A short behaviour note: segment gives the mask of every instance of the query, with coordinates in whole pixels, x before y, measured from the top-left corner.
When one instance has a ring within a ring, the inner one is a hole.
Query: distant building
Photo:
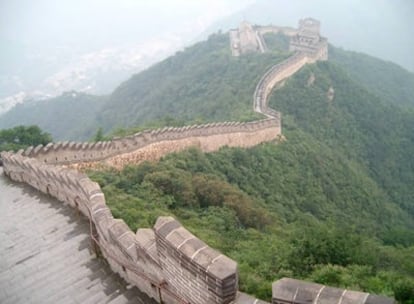
[[[391,298],[369,294],[367,293],[337,288],[330,287],[323,285],[288,278],[284,278],[277,281],[272,284],[272,304],[396,304],[395,300]]]
[[[282,33],[290,37],[290,41],[289,50],[302,52],[314,57],[318,58],[318,60],[327,60],[328,56],[328,46],[327,39],[320,36],[320,21],[310,18],[300,19],[298,29],[286,27],[272,26],[259,27],[261,26],[253,26],[246,21],[243,21],[238,28],[230,31],[230,40],[232,55],[237,56],[248,53],[257,52],[264,53],[267,48],[263,35],[270,32],[277,33]]]
[[[233,56],[238,56],[241,54],[256,52],[261,52],[262,47],[261,47],[259,39],[258,34],[250,23],[246,21],[243,21],[237,30],[231,30],[230,33],[231,47]]]
[[[242,53],[257,52],[258,50],[258,44],[255,32],[252,25],[246,21],[244,21],[240,24],[239,28],[239,32],[240,42]]]
[[[291,37],[289,51],[298,51],[313,55],[314,54],[320,53],[319,56],[321,60],[326,60],[328,55],[328,48],[327,39],[320,36],[320,22],[312,18],[308,18],[299,20],[299,26],[297,34]]]

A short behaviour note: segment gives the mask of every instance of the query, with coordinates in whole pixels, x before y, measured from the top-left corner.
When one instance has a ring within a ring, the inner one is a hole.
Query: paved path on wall
[[[85,217],[77,215],[74,209],[56,200],[42,194],[28,186],[12,182],[4,176],[0,167],[0,303],[4,304],[11,303],[39,303],[43,304],[52,303],[110,303],[114,304],[131,303],[155,303],[142,294],[136,287],[128,288],[125,282],[117,274],[113,273],[102,259],[97,259],[89,252],[89,222]]]

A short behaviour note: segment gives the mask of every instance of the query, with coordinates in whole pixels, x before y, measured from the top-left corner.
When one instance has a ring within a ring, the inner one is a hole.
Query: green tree
[[[104,139],[103,131],[102,127],[99,127],[93,139],[94,143],[95,142],[103,141]]]
[[[395,284],[394,289],[395,298],[402,304],[413,304],[414,302],[414,281],[410,280],[400,280]]]
[[[31,126],[19,126],[9,129],[0,130],[0,151],[8,151],[10,150],[15,151],[26,148],[30,146],[45,145],[52,141],[52,138],[50,134],[41,130],[38,126],[33,125]]]

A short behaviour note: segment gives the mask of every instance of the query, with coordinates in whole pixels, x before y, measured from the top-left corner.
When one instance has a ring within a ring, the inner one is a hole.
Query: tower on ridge
[[[264,43],[256,30],[248,21],[244,21],[239,25],[238,29],[230,30],[230,39],[232,54],[234,56],[239,56],[242,54],[258,52],[262,52],[263,54],[265,48]]]
[[[328,46],[326,38],[320,36],[320,23],[318,20],[311,18],[300,19],[297,34],[291,37],[289,49],[291,51],[298,51],[306,53],[317,57],[321,60],[327,60],[328,52]]]

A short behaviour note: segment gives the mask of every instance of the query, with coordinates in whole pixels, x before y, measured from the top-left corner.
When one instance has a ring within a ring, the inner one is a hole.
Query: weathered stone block
[[[171,287],[179,294],[192,303],[202,304],[207,303],[229,303],[235,299],[238,285],[237,265],[235,262],[214,250],[193,235],[187,230],[177,221],[171,217],[159,217],[154,227],[157,246],[158,257],[166,279]],[[191,282],[189,286],[187,282]]]

